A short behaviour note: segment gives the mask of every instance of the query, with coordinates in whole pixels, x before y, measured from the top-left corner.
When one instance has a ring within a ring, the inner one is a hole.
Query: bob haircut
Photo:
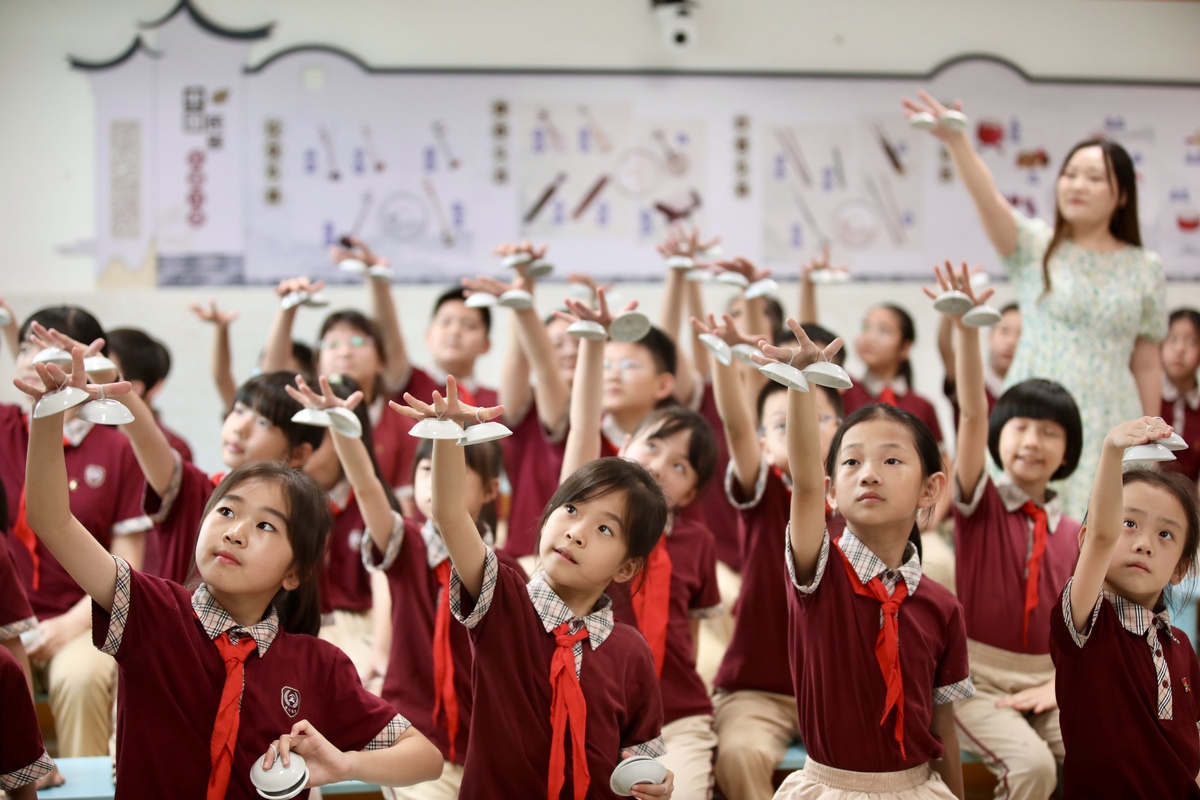
[[[301,409],[301,405],[287,394],[285,387],[290,385],[294,387],[294,376],[285,370],[259,374],[238,387],[233,403],[240,403],[266,418],[274,425],[282,430],[288,439],[289,446],[293,448],[307,443],[314,449],[319,447],[325,435],[325,429],[318,427],[292,422],[292,417]]]
[[[1066,434],[1066,446],[1062,463],[1052,476],[1050,480],[1059,480],[1070,476],[1078,466],[1082,450],[1083,434],[1080,412],[1071,394],[1058,383],[1038,378],[1026,380],[1012,386],[1000,396],[989,418],[988,449],[995,464],[1003,468],[998,448],[1003,428],[1012,419],[1018,417],[1052,421],[1062,426]]]
[[[621,458],[610,457],[593,460],[582,467],[561,483],[543,511],[538,523],[539,538],[552,512],[566,504],[586,502],[617,492],[626,495],[621,522],[621,531],[628,558],[641,561],[643,565],[662,535],[668,520],[668,505],[661,488],[645,468],[635,462]]]
[[[711,426],[705,418],[694,410],[677,405],[657,409],[646,416],[633,431],[632,438],[666,438],[682,431],[690,431],[687,460],[697,474],[695,489],[702,488],[715,472],[719,453],[717,440]]]
[[[214,490],[205,507],[201,519],[207,519],[223,498],[244,483],[255,481],[277,486],[284,496],[287,537],[293,553],[293,565],[297,570],[301,584],[294,590],[280,589],[270,603],[279,615],[281,627],[290,633],[318,634],[320,626],[320,610],[317,569],[325,553],[326,543],[333,521],[326,494],[308,474],[281,463],[260,461],[241,465],[230,472]],[[199,578],[198,573],[193,563],[191,586]]]

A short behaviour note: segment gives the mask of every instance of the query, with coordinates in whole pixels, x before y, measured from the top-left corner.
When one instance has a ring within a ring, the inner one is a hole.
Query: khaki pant
[[[48,692],[56,729],[58,757],[67,758],[108,755],[112,726],[112,707],[116,674],[116,662],[112,657],[101,652],[93,646],[90,629],[70,640],[46,665],[34,669],[35,682]]]
[[[1045,683],[1055,677],[1050,655],[1036,656],[1008,652],[973,641],[968,641],[972,677],[977,692],[973,698],[956,703],[955,714],[962,749],[977,754],[998,779],[995,797],[1044,800],[1053,793],[1057,785],[1057,763],[1063,759],[1064,752],[1057,709],[1036,714],[995,706],[996,701],[1008,695]]]
[[[949,590],[952,594],[956,593],[955,560],[954,552],[942,535],[936,531],[928,531],[921,534],[923,555],[921,565],[923,575],[931,579]]]
[[[697,658],[696,669],[710,692],[713,681],[732,638],[734,623],[733,608],[741,589],[742,576],[722,561],[716,561],[717,576],[723,611],[722,616],[705,619],[701,621],[697,647]]]
[[[353,612],[345,610],[335,610],[333,614],[334,622],[328,625],[322,625],[319,632],[319,638],[334,644],[348,656],[361,676],[369,666],[373,641],[371,611]]]
[[[718,738],[718,749],[714,772],[723,794],[731,800],[770,800],[774,794],[773,777],[776,767],[790,745],[799,739],[798,714],[794,696],[747,690],[728,693],[718,692],[714,699],[714,728]]]
[[[674,789],[672,797],[676,800],[710,800],[713,788],[713,754],[719,742],[713,728],[713,717],[709,715],[698,715],[677,720],[664,726],[662,733],[668,753],[656,759],[674,773]]]
[[[866,797],[875,800],[956,800],[955,796],[929,763],[903,771],[882,773],[861,773],[831,768],[808,759],[804,768],[789,775],[775,796],[775,800],[861,800]]]
[[[401,788],[383,788],[384,797],[388,800],[456,800],[459,794],[463,775],[463,767],[444,760],[442,776],[437,780],[421,783],[413,786]]]

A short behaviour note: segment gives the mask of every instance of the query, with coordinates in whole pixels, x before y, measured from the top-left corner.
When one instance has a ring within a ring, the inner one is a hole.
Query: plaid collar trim
[[[346,478],[342,478],[336,485],[327,492],[328,497],[335,507],[343,510],[347,507],[352,488],[349,482]]]
[[[909,596],[916,592],[921,579],[921,567],[915,546],[910,541],[906,546],[904,553],[904,563],[896,570],[891,569],[847,528],[838,543],[843,554],[849,562],[861,582],[864,586],[876,577],[880,577],[890,594],[901,579],[907,584]]]
[[[614,620],[611,601],[607,596],[602,594],[594,609],[585,617],[579,619],[545,581],[544,573],[538,571],[526,586],[531,601],[547,633],[551,633],[564,622],[568,622],[570,633],[577,632],[582,625],[586,625],[592,650],[599,648],[613,630]]]
[[[254,638],[260,659],[264,657],[269,647],[279,632],[279,618],[273,606],[269,608],[267,615],[259,622],[248,627],[239,626],[207,589],[206,585],[201,584],[192,595],[192,606],[208,637],[214,640],[224,632],[229,631],[231,640],[235,643],[245,634]]]
[[[605,414],[601,420],[601,431],[602,435],[605,439],[615,450],[620,451],[624,444],[627,433],[620,428],[614,419],[611,414]]]
[[[1010,513],[1015,513],[1021,510],[1025,503],[1031,499],[1025,492],[1015,485],[1010,476],[1002,472],[995,481],[997,491],[1006,510]],[[1063,515],[1063,506],[1061,497],[1057,492],[1047,489],[1046,494],[1046,502],[1038,505],[1046,512],[1049,532],[1052,536],[1059,525]]]
[[[1102,594],[1113,606],[1121,626],[1127,631],[1140,637],[1145,637],[1152,625],[1156,626],[1166,633],[1174,643],[1179,643],[1172,630],[1169,610],[1164,606],[1161,611],[1153,612],[1143,606],[1104,589]]]
[[[440,533],[437,529],[432,519],[427,519],[421,527],[420,532],[425,544],[427,556],[427,563],[429,568],[433,569],[451,557]],[[489,549],[494,548],[494,535],[492,530],[486,522],[477,522],[482,539]]]
[[[860,381],[872,397],[878,397],[881,392],[886,388],[891,388],[897,397],[902,397],[908,393],[910,388],[906,379],[902,376],[898,375],[890,381],[884,381],[874,377],[868,373],[865,373]]]
[[[1192,411],[1200,409],[1200,383],[1185,394],[1181,394],[1178,388],[1164,375],[1162,385],[1162,399],[1164,403],[1174,403],[1182,399],[1186,404]]]

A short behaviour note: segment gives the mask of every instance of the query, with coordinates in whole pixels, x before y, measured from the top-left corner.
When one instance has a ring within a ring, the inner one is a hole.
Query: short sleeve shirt
[[[0,708],[4,709],[3,722],[0,726],[0,789],[11,791],[35,782],[50,771],[53,765],[44,747],[36,712],[22,668],[7,648],[0,647]]]
[[[0,642],[16,638],[20,635],[37,627],[37,619],[29,602],[16,570],[15,564],[9,550],[10,546],[23,547],[22,543],[16,541],[14,537],[0,531]]]
[[[149,566],[150,573],[182,585],[186,584],[194,565],[195,549],[203,516],[203,511],[221,476],[211,477],[194,465],[183,461],[176,455],[175,469],[165,493],[161,499],[144,480],[144,510],[154,521],[157,526],[153,535],[158,562]]]
[[[896,406],[911,413],[923,421],[930,429],[937,441],[941,443],[943,438],[936,412],[931,402],[910,389],[902,378],[893,382],[892,387],[896,395]],[[880,402],[878,398],[878,391],[871,392],[866,384],[871,382],[869,378],[865,377],[843,393],[842,398],[844,411],[847,416],[860,407]]]
[[[332,644],[310,636],[281,632],[273,609],[262,621],[247,628],[238,626],[202,585],[194,594],[174,583],[133,571],[118,558],[116,592],[111,614],[93,603],[93,644],[117,659],[120,679],[117,733],[117,750],[128,755],[117,763],[117,798],[165,797],[204,800],[210,768],[209,746],[225,679],[225,667],[212,640],[226,630],[234,640],[253,635],[257,647],[246,661],[238,737],[229,786],[229,796],[256,797],[249,775],[253,762],[268,751],[270,743],[305,718],[337,748],[344,751],[387,748],[409,725],[388,703],[364,690],[349,658]],[[129,758],[129,754],[170,752],[171,758]]]

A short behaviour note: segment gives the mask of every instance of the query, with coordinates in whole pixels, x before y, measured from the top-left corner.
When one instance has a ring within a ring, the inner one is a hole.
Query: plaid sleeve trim
[[[10,792],[33,783],[51,771],[54,765],[47,752],[44,749],[40,757],[31,764],[5,774],[0,775],[0,789]]]
[[[705,608],[689,609],[689,618],[699,620],[716,618],[724,615],[725,609],[723,604],[719,604]]]
[[[803,594],[812,594],[819,586],[828,562],[831,541],[827,528],[824,533],[815,573],[812,581],[805,585],[800,585],[797,581],[793,555],[790,540],[790,521],[785,530],[785,557],[789,579],[793,587]]]
[[[132,572],[130,565],[123,559],[117,556],[113,556],[116,566],[116,581],[112,608],[110,614],[108,629],[101,651],[115,657],[120,647],[128,620],[131,596]]]
[[[1096,602],[1089,619],[1086,631],[1081,632],[1076,630],[1073,622],[1073,618],[1070,594],[1073,578],[1071,577],[1064,588],[1062,598],[1062,608],[1066,627],[1077,647],[1082,648],[1086,643],[1093,629],[1103,601],[1103,593],[1098,596]]]
[[[464,617],[462,612],[463,604],[463,588],[457,569],[452,567],[449,591],[451,602],[451,614],[469,629],[476,627],[482,620],[490,608],[498,579],[498,559],[492,548],[487,548],[485,558],[483,580],[480,593],[470,614]]]
[[[182,484],[183,464],[181,456],[176,451],[171,450],[174,462],[171,476],[166,490],[160,499],[158,511],[148,516],[150,520],[155,526],[163,523],[168,517],[179,494]],[[147,493],[152,491],[147,483],[146,489]]]
[[[0,641],[16,638],[21,634],[38,628],[38,621],[35,615],[27,618],[9,623],[4,625],[0,625]]]
[[[754,508],[760,503],[764,495],[769,468],[764,457],[758,469],[753,496],[744,502],[740,502],[735,498],[734,489],[737,481],[734,462],[730,461],[727,467],[724,485],[725,493],[728,501],[735,508],[742,511]]]
[[[402,715],[396,714],[374,738],[362,750],[366,751],[386,749],[392,746],[401,735],[411,727],[411,723]]]
[[[377,572],[389,570],[398,556],[404,540],[405,530],[405,524],[401,515],[393,510],[393,524],[389,535],[387,548],[378,560],[374,557],[377,549],[368,529],[362,537],[360,549],[361,557],[364,568],[369,572]]]
[[[114,537],[119,537],[149,531],[154,527],[154,523],[149,515],[143,514],[138,516],[119,521],[112,526],[111,532]]]
[[[628,747],[622,750],[632,750],[636,755],[651,758],[658,758],[666,754],[667,750],[664,738],[660,735],[653,740]]]
[[[968,699],[976,695],[976,691],[972,680],[969,676],[963,680],[947,686],[935,687],[933,697],[934,705],[942,705]]]
[[[990,478],[986,472],[980,476],[971,498],[963,497],[962,489],[957,479],[954,480],[953,493],[953,501],[956,508],[963,517],[972,517],[978,509],[987,486],[990,482]]]

